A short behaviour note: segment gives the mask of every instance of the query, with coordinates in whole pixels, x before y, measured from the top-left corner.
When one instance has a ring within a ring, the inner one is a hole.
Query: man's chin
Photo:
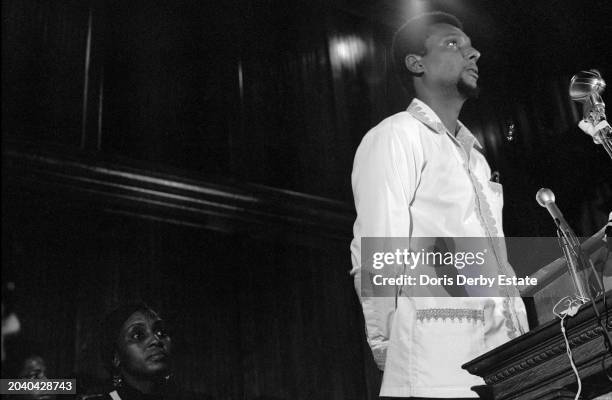
[[[466,99],[475,99],[479,97],[480,89],[477,85],[476,83],[472,84],[467,84],[464,80],[460,80],[457,86],[459,93],[466,97]]]

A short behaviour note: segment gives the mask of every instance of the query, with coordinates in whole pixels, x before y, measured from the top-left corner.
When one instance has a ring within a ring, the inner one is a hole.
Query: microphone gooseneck
[[[536,195],[536,199],[539,205],[547,209],[554,221],[557,228],[557,234],[559,238],[559,243],[565,257],[567,263],[568,271],[574,284],[575,292],[581,299],[587,299],[587,291],[583,282],[579,274],[580,266],[583,263],[580,246],[580,242],[571,228],[564,218],[563,215],[555,203],[555,196],[551,189],[541,188]]]

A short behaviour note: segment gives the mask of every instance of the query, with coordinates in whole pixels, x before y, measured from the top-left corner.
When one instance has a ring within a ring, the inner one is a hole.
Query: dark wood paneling
[[[252,399],[263,395],[286,399],[375,399],[379,378],[365,342],[361,312],[353,289],[347,240],[326,238],[326,245],[313,247],[307,241],[260,238],[101,212],[93,202],[90,209],[77,206],[78,195],[70,200],[51,194],[42,183],[38,190],[5,193],[5,252],[13,266],[2,271],[16,282],[15,299],[24,322],[21,339],[35,344],[49,362],[50,374],[57,376],[78,376],[82,385],[91,387],[105,377],[97,356],[101,316],[121,300],[143,298],[171,321],[176,352],[177,379],[183,386],[215,395],[219,399]]]
[[[24,0],[24,1],[2,1],[2,136],[65,144],[78,149],[81,143],[88,19],[88,2],[76,1],[46,2]]]

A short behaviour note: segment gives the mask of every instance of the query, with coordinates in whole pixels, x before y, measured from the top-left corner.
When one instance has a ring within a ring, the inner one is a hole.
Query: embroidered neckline
[[[447,130],[439,118],[432,109],[419,99],[414,98],[407,108],[407,110],[412,116],[437,133],[442,134],[446,134]],[[483,147],[478,140],[461,121],[458,120],[459,130],[455,138],[462,143],[466,143],[468,141],[473,141],[472,146],[476,146],[482,149]]]
[[[484,323],[484,311],[479,309],[462,309],[440,308],[435,308],[433,309],[419,309],[416,314],[417,320],[421,321],[440,320],[445,321],[446,319],[462,321],[464,319],[468,322],[471,320],[475,322],[480,321]]]

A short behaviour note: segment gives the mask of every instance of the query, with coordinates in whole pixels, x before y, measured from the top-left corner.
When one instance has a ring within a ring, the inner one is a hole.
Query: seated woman
[[[121,306],[107,316],[103,324],[104,336],[101,346],[102,358],[106,366],[111,373],[113,388],[106,394],[100,396],[106,399],[119,400],[179,399],[208,398],[179,390],[172,379],[172,341],[164,322],[157,313],[143,303],[136,303]],[[99,396],[86,396],[90,398]]]

